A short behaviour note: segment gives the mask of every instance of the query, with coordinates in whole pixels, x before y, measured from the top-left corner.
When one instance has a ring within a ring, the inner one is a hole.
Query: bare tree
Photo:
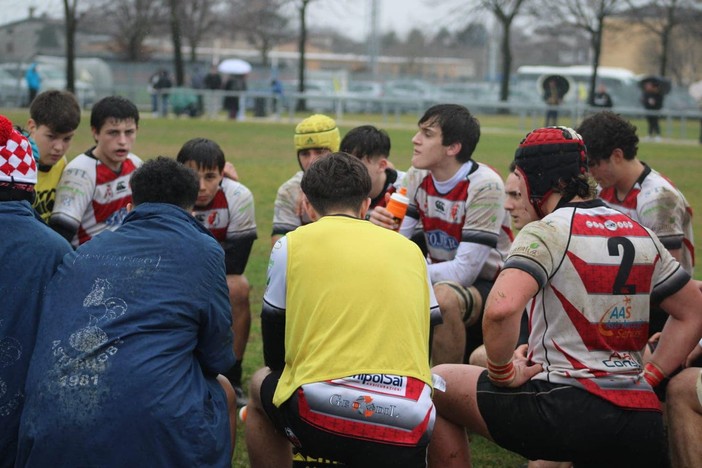
[[[674,33],[682,27],[700,21],[700,2],[696,0],[647,0],[643,2],[632,0],[626,0],[630,8],[629,14],[647,30],[654,34],[658,39],[659,44],[658,57],[658,72],[660,76],[667,76],[670,70],[669,62],[674,44]]]
[[[605,19],[618,12],[621,7],[622,3],[615,0],[593,0],[589,1],[575,0],[544,0],[536,14],[548,23],[564,24],[585,31],[589,37],[592,51],[592,74],[590,78],[588,100],[591,104],[594,96],[597,79],[597,70],[599,66],[602,44],[602,37]]]
[[[186,40],[190,49],[190,62],[197,62],[197,48],[204,38],[218,23],[218,12],[225,2],[221,0],[188,0],[180,3],[180,13],[179,18],[181,27],[180,30],[183,36]],[[233,1],[232,4],[244,2]]]
[[[483,0],[479,2],[481,7],[491,12],[502,26],[502,34],[500,42],[500,48],[502,60],[501,69],[500,101],[507,101],[509,96],[509,86],[512,66],[511,31],[511,27],[515,18],[519,13],[526,0]]]
[[[288,29],[289,18],[281,13],[281,9],[288,0],[231,0],[230,5],[231,15],[234,23],[239,31],[243,32],[248,42],[259,50],[262,63],[265,67],[269,62],[269,54],[272,48],[279,44],[291,39],[294,34]]]
[[[165,32],[167,22],[166,9],[163,1],[143,0],[120,0],[104,1],[94,2],[94,8],[87,13],[87,20],[101,25],[102,30],[111,35],[119,53],[131,61],[141,61],[146,59],[148,54],[144,47],[144,42],[146,38],[159,31]],[[105,22],[106,17],[110,18],[109,22]]]

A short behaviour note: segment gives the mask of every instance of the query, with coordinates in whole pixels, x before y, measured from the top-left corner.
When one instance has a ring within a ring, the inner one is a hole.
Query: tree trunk
[[[299,56],[298,85],[298,93],[304,93],[305,89],[305,77],[306,59],[305,55],[307,31],[306,24],[306,9],[310,0],[302,0],[301,5],[299,10],[300,16]],[[306,103],[305,99],[298,100],[296,110],[299,111],[306,111]]]
[[[68,0],[64,0],[65,22],[66,44],[66,89],[75,94],[75,69],[74,65],[75,59],[75,46],[76,16],[76,6],[77,0],[70,1]]]
[[[184,69],[182,53],[182,42],[180,30],[179,4],[179,0],[170,0],[170,5],[171,9],[170,16],[170,21],[174,54],[175,82],[178,87],[182,86],[184,82]]]

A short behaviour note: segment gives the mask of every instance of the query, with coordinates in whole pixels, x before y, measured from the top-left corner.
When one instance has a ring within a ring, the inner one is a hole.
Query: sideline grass
[[[245,380],[262,364],[262,354],[259,316],[270,247],[270,237],[274,198],[278,187],[298,170],[292,139],[295,124],[303,115],[279,121],[249,119],[243,122],[196,119],[154,119],[143,115],[133,152],[145,160],[160,155],[175,157],[182,144],[190,138],[203,137],[217,141],[222,147],[228,160],[235,164],[241,180],[254,194],[259,238],[255,243],[246,273],[252,286],[251,300],[253,324],[244,364]],[[673,180],[686,196],[693,209],[702,203],[702,191],[699,185],[699,179],[702,172],[702,159],[696,133],[687,140],[679,138],[661,143],[641,142],[639,157]],[[479,116],[484,133],[475,153],[475,159],[491,165],[504,175],[517,145],[526,132],[525,125],[542,125],[540,116],[527,122],[511,116]],[[393,116],[384,121],[378,116],[347,116],[347,120],[339,123],[343,134],[356,125],[368,123],[387,129],[392,141],[391,160],[398,169],[404,170],[409,166],[412,150],[411,139],[414,133],[417,115]],[[473,464],[480,467],[518,467],[525,461],[521,458],[477,436],[473,441]],[[92,146],[88,114],[84,114],[69,153],[69,159]],[[248,463],[241,424],[237,431],[237,447],[232,467],[247,467]],[[0,109],[0,113],[9,117],[13,122],[24,125],[28,117],[26,109]],[[702,246],[702,227],[699,216],[694,221],[695,245]],[[634,121],[640,130],[646,128],[643,121]]]

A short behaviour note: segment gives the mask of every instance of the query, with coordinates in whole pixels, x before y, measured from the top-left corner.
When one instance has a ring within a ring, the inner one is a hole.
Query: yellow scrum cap
[[[313,148],[327,148],[334,152],[338,152],[340,147],[340,133],[333,118],[321,114],[315,114],[303,120],[296,126],[294,140],[296,151]]]

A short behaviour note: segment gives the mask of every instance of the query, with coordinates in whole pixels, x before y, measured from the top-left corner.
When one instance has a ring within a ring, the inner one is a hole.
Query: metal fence
[[[380,98],[366,98],[341,94],[289,93],[278,95],[270,91],[232,91],[178,88],[169,90],[169,114],[206,118],[224,118],[222,104],[225,97],[230,96],[239,99],[239,119],[252,118],[265,118],[295,122],[302,101],[306,102],[304,111],[326,113],[340,122],[347,120],[357,121],[363,115],[348,109],[368,108],[367,114],[379,115],[383,122],[401,122],[401,116],[409,114],[419,118],[427,108],[440,102],[434,99]],[[635,107],[615,107],[611,110],[627,118],[638,119],[655,115],[662,120],[665,138],[697,139],[702,119],[702,110],[671,110],[649,111]],[[544,125],[545,115],[550,106],[539,103],[502,102],[458,100],[457,104],[465,105],[476,115],[512,115],[518,118],[520,129],[526,131]],[[559,124],[575,127],[586,115],[603,109],[578,102],[557,106]],[[136,103],[142,112],[152,111],[150,95],[144,87],[116,87],[112,93],[123,95]],[[184,109],[183,102],[193,106]]]

